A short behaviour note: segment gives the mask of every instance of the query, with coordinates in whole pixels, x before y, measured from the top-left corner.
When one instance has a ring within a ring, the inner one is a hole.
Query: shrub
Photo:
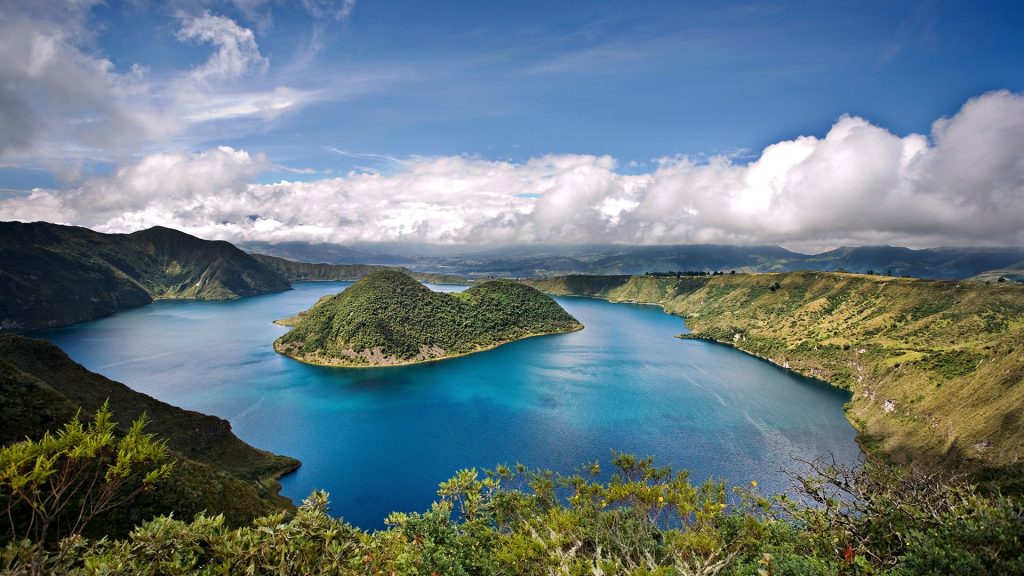
[[[109,407],[105,403],[96,413],[92,423],[84,426],[77,416],[56,433],[46,433],[39,441],[27,440],[0,448],[0,504],[6,524],[2,529],[5,538],[22,543],[16,551],[4,554],[7,566],[42,566],[41,558],[62,539],[69,538],[74,541],[98,516],[131,500],[169,476],[172,466],[163,462],[167,456],[166,444],[143,432],[148,418],[144,415],[130,426],[124,435],[118,437]]]

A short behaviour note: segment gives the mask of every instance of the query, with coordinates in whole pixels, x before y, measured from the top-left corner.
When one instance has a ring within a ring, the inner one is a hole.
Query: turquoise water
[[[40,333],[86,367],[170,403],[229,419],[237,435],[255,446],[299,458],[304,466],[282,480],[284,494],[299,502],[315,487],[329,490],[334,513],[363,528],[379,528],[389,511],[423,511],[432,503],[437,485],[461,468],[520,463],[568,472],[596,458],[608,463],[612,449],[656,456],[660,463],[690,469],[696,481],[712,476],[744,484],[756,479],[765,492],[787,489],[787,477],[779,471],[800,469],[794,458],[834,457],[841,462],[854,462],[860,454],[841,409],[849,394],[786,371],[722,345],[672,338],[686,329],[682,321],[652,306],[617,304],[582,298],[558,298],[560,303],[587,326],[580,332],[527,339],[486,352],[431,364],[377,369],[338,369],[307,366],[272,352],[271,341],[288,329],[270,323],[311,306],[321,295],[342,290],[348,283],[297,283],[290,292],[224,302],[160,302],[80,325]]]

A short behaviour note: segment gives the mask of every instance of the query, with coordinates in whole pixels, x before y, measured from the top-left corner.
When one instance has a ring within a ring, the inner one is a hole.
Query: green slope
[[[130,234],[102,234],[83,228],[43,223],[0,222],[0,330],[28,330],[72,324],[112,313],[125,307],[145,304],[160,298],[225,299],[286,290],[290,287],[285,279],[227,242],[202,240],[175,230],[157,227]]]
[[[992,270],[986,271],[969,279],[973,280],[993,283],[998,282],[1009,282],[1024,283],[1024,266],[1018,266],[1016,267]]]
[[[403,267],[396,267],[365,264],[343,264],[309,263],[297,262],[278,257],[259,254],[250,254],[254,259],[271,269],[290,281],[355,281],[373,272],[384,270],[393,270],[402,272],[419,281],[440,284],[465,284],[469,281],[462,276],[447,274],[414,272]]]
[[[166,440],[177,461],[173,482],[158,494],[145,494],[135,507],[117,510],[104,521],[105,528],[120,532],[155,514],[174,513],[188,518],[203,510],[224,514],[231,524],[241,525],[260,515],[291,508],[291,503],[277,494],[276,477],[298,467],[298,461],[254,448],[233,435],[229,422],[222,419],[174,407],[87,370],[67,357],[59,348],[47,342],[14,335],[0,335],[0,443],[5,444],[26,438],[38,438],[68,421],[80,411],[86,419],[107,400],[118,422],[127,424],[145,413],[150,417],[149,431]]]
[[[615,300],[659,303],[669,312],[683,316],[695,337],[717,340],[854,392],[848,415],[862,432],[865,445],[899,460],[996,470],[1000,474],[1020,468],[1024,453],[1024,286],[1008,283],[934,281],[834,273],[795,272],[780,274],[743,274],[696,278],[614,277],[569,276],[530,282],[533,286],[550,293],[594,296]]]
[[[316,305],[291,320],[294,329],[274,342],[275,350],[300,360],[317,364],[347,366],[373,366],[402,364],[443,358],[483,350],[529,336],[578,330],[583,327],[551,298],[532,288],[510,281],[492,281],[479,284],[461,293],[438,293],[430,290],[409,276],[396,271],[377,271],[366,276],[343,292],[322,298]]]

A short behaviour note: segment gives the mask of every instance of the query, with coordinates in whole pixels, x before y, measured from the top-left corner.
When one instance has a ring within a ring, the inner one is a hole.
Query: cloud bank
[[[506,244],[519,242],[668,244],[679,243],[776,243],[799,249],[827,248],[842,244],[898,244],[911,246],[1024,244],[1024,95],[999,90],[969,100],[954,116],[936,121],[929,136],[914,134],[901,137],[860,117],[841,116],[823,138],[804,136],[768,145],[752,163],[740,164],[723,155],[700,161],[685,157],[660,159],[655,169],[643,174],[619,174],[615,158],[604,156],[554,154],[516,163],[462,156],[403,159],[395,173],[359,172],[340,177],[303,182],[253,183],[257,175],[273,166],[264,156],[224,147],[195,153],[157,154],[69,190],[35,190],[30,196],[0,201],[0,213],[6,219],[62,221],[120,233],[155,225],[172,226],[204,237],[234,240],[350,242],[405,241],[436,243]]]

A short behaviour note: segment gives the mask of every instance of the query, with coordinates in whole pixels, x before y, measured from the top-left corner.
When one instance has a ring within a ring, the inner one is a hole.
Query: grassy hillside
[[[144,304],[161,298],[225,299],[286,290],[290,287],[285,279],[227,242],[202,240],[175,230],[157,227],[130,234],[102,234],[83,228],[42,223],[1,222],[0,230],[0,330],[28,330],[72,324],[112,313],[125,307]]]
[[[155,514],[175,512],[187,517],[204,510],[224,514],[230,523],[240,526],[258,516],[290,508],[291,503],[277,494],[276,476],[298,467],[298,461],[254,448],[233,435],[229,422],[222,419],[174,407],[87,370],[67,357],[59,348],[47,342],[13,335],[0,335],[0,445],[28,438],[38,438],[73,418],[80,410],[86,419],[107,401],[117,420],[126,424],[146,413],[150,419],[148,430],[165,438],[178,463],[168,492],[144,495],[138,505],[107,517],[104,526],[117,532],[129,528]]]
[[[291,320],[294,329],[274,342],[275,350],[303,361],[319,364],[346,366],[394,365],[442,358],[486,349],[529,336],[578,330],[583,327],[549,297],[534,289],[509,281],[492,281],[479,284],[461,293],[436,293],[409,276],[398,271],[378,271],[368,275],[341,293],[323,298],[310,309]]]
[[[596,296],[613,300],[660,303],[668,312],[684,316],[693,336],[720,341],[854,392],[848,415],[863,433],[864,445],[899,460],[998,470],[1021,470],[1024,451],[1024,286],[1008,283],[934,281],[834,273],[797,272],[778,274],[742,274],[697,278],[609,277],[569,276],[529,283],[549,293]]]
[[[383,270],[393,270],[402,272],[421,282],[425,282],[441,284],[464,284],[468,282],[466,278],[457,275],[415,272],[402,267],[395,267],[364,264],[336,264],[295,262],[274,256],[268,256],[260,254],[251,254],[253,258],[290,281],[355,281],[373,272]]]

